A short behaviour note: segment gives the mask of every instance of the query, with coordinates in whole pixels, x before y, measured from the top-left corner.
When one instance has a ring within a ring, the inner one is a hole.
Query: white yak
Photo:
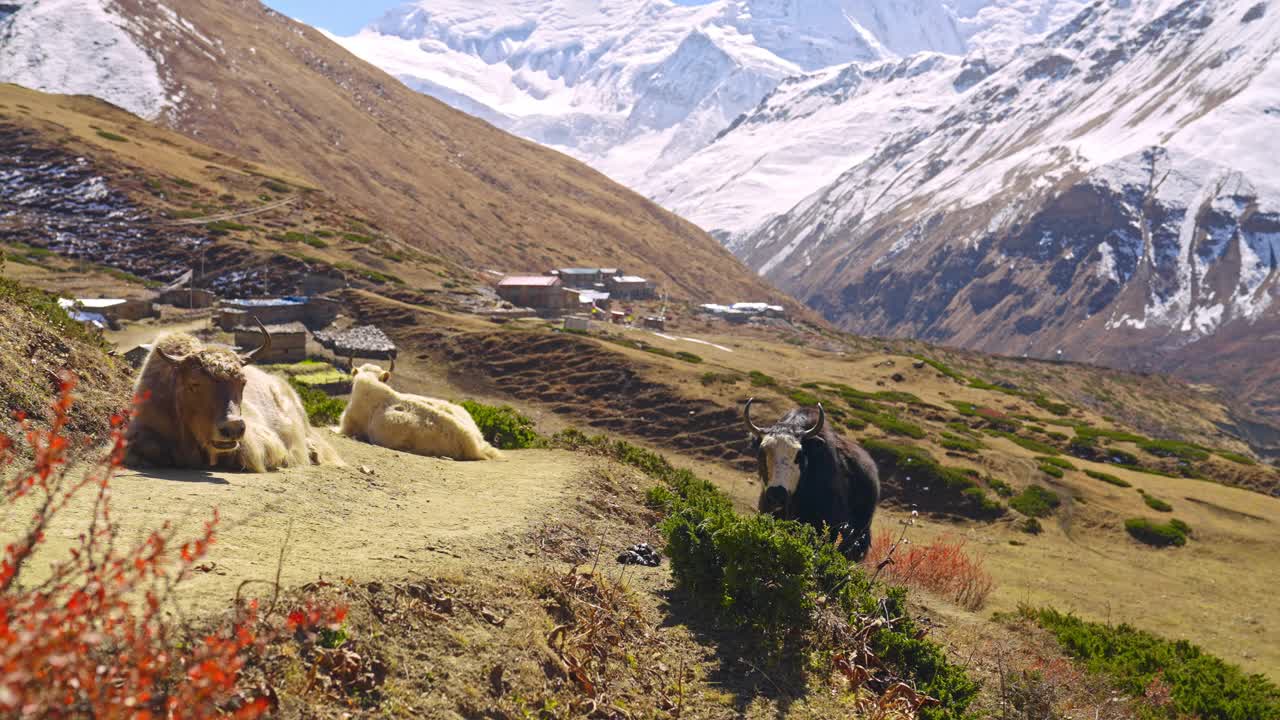
[[[391,373],[374,364],[366,364],[352,370],[353,385],[350,399],[340,421],[339,432],[346,436],[364,439],[375,445],[422,455],[448,457],[457,460],[489,460],[501,458],[501,453],[484,439],[474,420],[464,407],[444,400],[397,392],[387,384]]]

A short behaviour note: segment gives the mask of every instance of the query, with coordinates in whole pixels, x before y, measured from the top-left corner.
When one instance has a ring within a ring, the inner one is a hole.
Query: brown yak
[[[126,464],[192,468],[221,467],[260,472],[309,463],[339,465],[341,461],[329,445],[311,431],[302,403],[293,389],[282,379],[247,364],[254,354],[271,345],[270,333],[258,322],[265,339],[261,347],[240,355],[227,348],[207,346],[186,333],[169,334],[159,339],[144,363],[135,388],[135,396],[143,398],[127,430],[128,452]]]

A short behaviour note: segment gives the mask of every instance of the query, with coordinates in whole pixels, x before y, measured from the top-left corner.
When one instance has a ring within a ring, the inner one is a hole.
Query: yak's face
[[[757,457],[757,468],[764,486],[758,500],[758,511],[782,518],[789,517],[793,497],[799,485],[803,469],[803,456],[801,440],[787,432],[765,433],[754,441]]]
[[[177,391],[180,419],[203,449],[212,456],[235,452],[245,435],[246,427],[241,408],[246,379],[240,359],[233,353],[207,349],[181,359],[177,368]]]

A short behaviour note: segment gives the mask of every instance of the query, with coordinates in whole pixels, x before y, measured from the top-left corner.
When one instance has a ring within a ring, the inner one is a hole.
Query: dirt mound
[[[575,416],[596,429],[643,439],[660,446],[705,459],[724,461],[743,471],[751,471],[753,466],[738,410],[706,401],[683,397],[675,387],[651,379],[643,365],[577,336],[557,333],[496,332],[463,334],[447,339],[442,348],[455,373],[473,382],[478,376],[501,386],[502,390],[518,398],[544,403],[556,413]]]

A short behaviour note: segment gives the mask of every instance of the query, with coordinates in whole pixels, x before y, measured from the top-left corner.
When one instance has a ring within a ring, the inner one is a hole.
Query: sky
[[[309,25],[333,32],[339,35],[350,35],[382,16],[387,10],[407,3],[407,0],[362,0],[356,3],[349,0],[263,0],[266,5],[290,17],[304,22]],[[678,4],[696,5],[706,3],[710,0],[673,0]]]

